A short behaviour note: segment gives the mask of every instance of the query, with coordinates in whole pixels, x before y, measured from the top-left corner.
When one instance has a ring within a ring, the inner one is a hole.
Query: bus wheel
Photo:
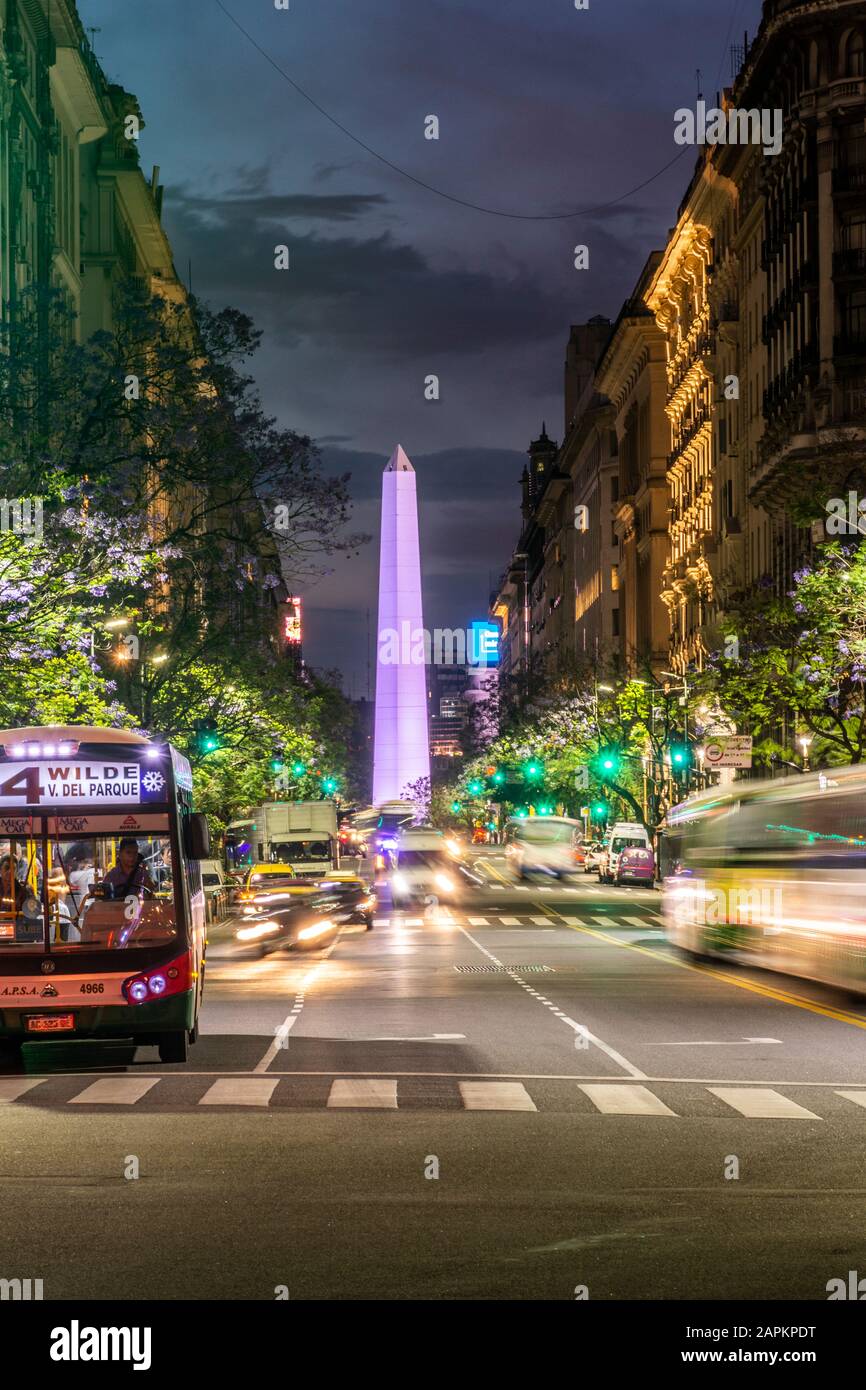
[[[0,1042],[0,1066],[18,1069],[22,1066],[22,1043],[18,1040],[11,1038],[2,1038]]]
[[[186,1029],[178,1032],[167,1033],[160,1036],[158,1046],[160,1060],[167,1063],[177,1063],[186,1062],[188,1058],[189,1035]]]

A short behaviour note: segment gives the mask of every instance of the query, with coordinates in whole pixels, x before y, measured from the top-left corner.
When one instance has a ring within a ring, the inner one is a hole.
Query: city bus
[[[168,743],[125,730],[80,726],[0,730],[0,1047],[14,1052],[29,1041],[126,1038],[139,1045],[155,1045],[163,1062],[183,1062],[196,1038],[204,977],[205,903],[198,861],[211,857],[207,818],[192,811],[192,779],[189,761]]]
[[[767,781],[743,781],[705,791],[671,809],[659,834],[659,856],[666,932],[670,940],[692,957],[721,959],[821,981],[859,995],[866,993],[866,768],[854,766]]]

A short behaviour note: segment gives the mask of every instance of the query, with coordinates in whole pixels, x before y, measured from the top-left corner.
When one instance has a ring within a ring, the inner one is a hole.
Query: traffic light
[[[599,821],[607,821],[609,813],[609,804],[605,801],[597,801],[592,806],[591,811],[593,819]]]
[[[504,770],[497,768],[492,773],[491,781],[497,786],[501,786],[505,783],[506,777]]]
[[[542,803],[537,806],[537,814],[541,816],[553,814],[553,805],[546,803]]]
[[[544,776],[544,765],[539,761],[534,759],[527,762],[524,766],[524,772],[527,780],[533,782],[538,782],[542,780]]]
[[[213,718],[204,718],[193,721],[193,731],[192,744],[194,752],[201,756],[219,749],[221,744],[216,722]]]
[[[271,770],[276,774],[281,773],[284,769],[284,759],[281,751],[275,751],[271,759]]]
[[[669,746],[669,754],[671,766],[674,776],[683,776],[688,774],[692,759],[691,749],[687,742],[676,742]]]
[[[597,771],[604,778],[616,777],[620,769],[621,763],[621,754],[617,748],[608,748],[600,751],[596,760]]]
[[[338,780],[332,776],[327,776],[321,779],[321,786],[326,795],[330,796],[335,794],[338,790],[339,784]]]
[[[480,796],[484,791],[483,785],[479,780],[475,779],[468,784],[468,790],[471,796]]]
[[[458,800],[454,800],[451,804],[451,810],[452,814],[458,814],[462,808],[462,803]]]
[[[294,777],[299,778],[305,775],[307,769],[304,763],[300,761],[295,761],[292,766],[292,773]]]

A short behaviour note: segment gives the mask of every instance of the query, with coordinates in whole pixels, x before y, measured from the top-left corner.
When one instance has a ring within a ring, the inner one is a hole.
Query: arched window
[[[863,34],[858,31],[854,31],[849,34],[847,41],[844,73],[846,77],[858,78],[863,76],[866,71],[866,64],[864,64],[864,41]]]

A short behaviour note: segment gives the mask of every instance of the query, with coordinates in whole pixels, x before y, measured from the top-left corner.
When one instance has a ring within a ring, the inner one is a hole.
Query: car
[[[591,842],[584,845],[584,873],[598,872],[600,862],[605,854],[604,844],[600,842]]]
[[[255,901],[244,906],[240,922],[235,931],[236,946],[264,957],[280,949],[312,949],[326,945],[335,938],[341,926],[354,919],[358,906],[358,899],[340,890],[341,886],[334,883],[311,884],[307,882],[280,892],[275,890],[267,900],[261,896]]]
[[[541,872],[559,879],[582,871],[584,866],[584,854],[581,843],[582,828],[578,822],[567,817],[547,816],[512,818],[506,826],[506,856],[517,878],[524,879],[534,872]]]
[[[418,826],[402,831],[396,849],[396,866],[391,876],[392,905],[398,910],[426,900],[451,901],[459,890],[458,874],[444,833],[429,827]]]
[[[247,871],[239,897],[241,902],[248,903],[277,892],[281,893],[288,889],[298,889],[303,886],[303,881],[299,880],[292,867],[284,863],[260,863],[253,866]]]
[[[202,883],[208,916],[211,920],[222,915],[229,902],[229,888],[222,865],[218,860],[201,860],[200,865]]]
[[[625,848],[639,848],[652,850],[651,841],[645,826],[636,822],[616,822],[610,831],[606,843],[606,858],[599,870],[599,882],[613,884],[618,882],[617,875],[619,857]]]
[[[352,914],[348,920],[362,922],[368,931],[373,929],[377,900],[374,886],[352,871],[336,870],[328,873],[321,882],[321,888],[326,889],[331,885],[335,885],[334,891],[342,896],[344,904],[350,909]]]
[[[655,860],[652,848],[631,846],[623,849],[618,857],[614,883],[621,885],[627,882],[642,882],[653,888],[655,881]]]

